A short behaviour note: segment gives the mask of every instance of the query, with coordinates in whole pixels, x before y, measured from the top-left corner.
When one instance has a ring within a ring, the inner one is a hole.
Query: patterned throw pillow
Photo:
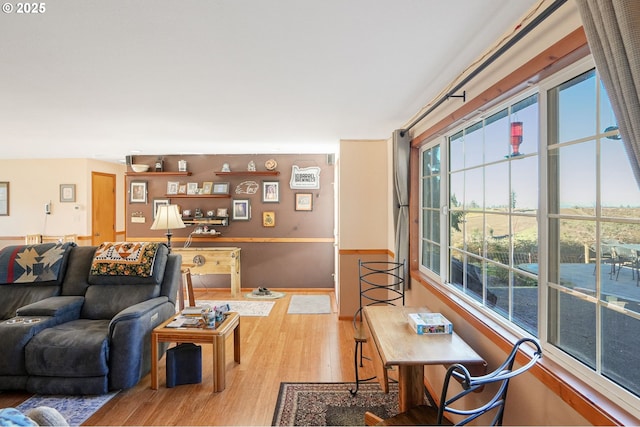
[[[154,263],[159,244],[147,242],[105,242],[98,247],[95,253],[91,268],[90,274],[94,276],[123,276],[150,277],[153,272]]]
[[[0,250],[0,284],[23,283],[36,283],[47,282],[60,283],[64,274],[64,270],[66,266],[66,259],[70,248],[75,246],[75,243],[47,243],[45,244],[8,246]]]

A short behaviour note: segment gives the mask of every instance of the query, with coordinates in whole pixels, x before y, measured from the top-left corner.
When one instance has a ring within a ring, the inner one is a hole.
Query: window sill
[[[547,357],[543,357],[537,365],[532,368],[531,372],[537,378],[549,389],[594,425],[640,425],[640,419],[630,414],[606,396],[572,374],[566,369]],[[475,307],[460,298],[444,286],[434,282],[418,270],[411,270],[411,277],[414,282],[418,282],[453,310],[472,326],[489,339],[497,346],[505,352],[509,352],[519,337],[518,337]]]

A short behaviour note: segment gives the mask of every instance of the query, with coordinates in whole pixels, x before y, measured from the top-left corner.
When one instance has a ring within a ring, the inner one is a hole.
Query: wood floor
[[[226,389],[218,393],[212,393],[211,345],[203,345],[202,384],[183,385],[172,388],[165,387],[165,357],[160,362],[159,390],[150,390],[150,375],[146,375],[139,384],[129,390],[121,391],[83,425],[270,425],[278,394],[280,382],[348,382],[354,380],[353,363],[353,328],[350,320],[339,320],[334,308],[333,314],[290,315],[286,314],[292,292],[287,291],[284,298],[276,300],[269,317],[241,317],[241,365],[233,362],[233,346],[229,340],[226,347],[227,357]],[[0,407],[15,406],[30,396],[24,393],[0,393]],[[230,299],[228,292],[197,293],[197,299]],[[320,292],[330,295],[335,306],[334,293]],[[317,295],[319,291],[307,293]],[[307,292],[294,292],[302,295]]]

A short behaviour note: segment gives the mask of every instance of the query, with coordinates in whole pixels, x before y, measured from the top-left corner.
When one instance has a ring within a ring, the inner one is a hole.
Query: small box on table
[[[409,324],[416,333],[420,335],[437,334],[453,334],[453,324],[445,318],[441,313],[410,313],[408,316]]]

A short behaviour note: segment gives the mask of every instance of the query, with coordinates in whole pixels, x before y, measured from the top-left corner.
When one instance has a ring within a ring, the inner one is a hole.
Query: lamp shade
[[[156,213],[156,217],[151,227],[152,230],[167,230],[181,228],[185,228],[186,226],[183,222],[180,215],[177,205],[160,205]]]

